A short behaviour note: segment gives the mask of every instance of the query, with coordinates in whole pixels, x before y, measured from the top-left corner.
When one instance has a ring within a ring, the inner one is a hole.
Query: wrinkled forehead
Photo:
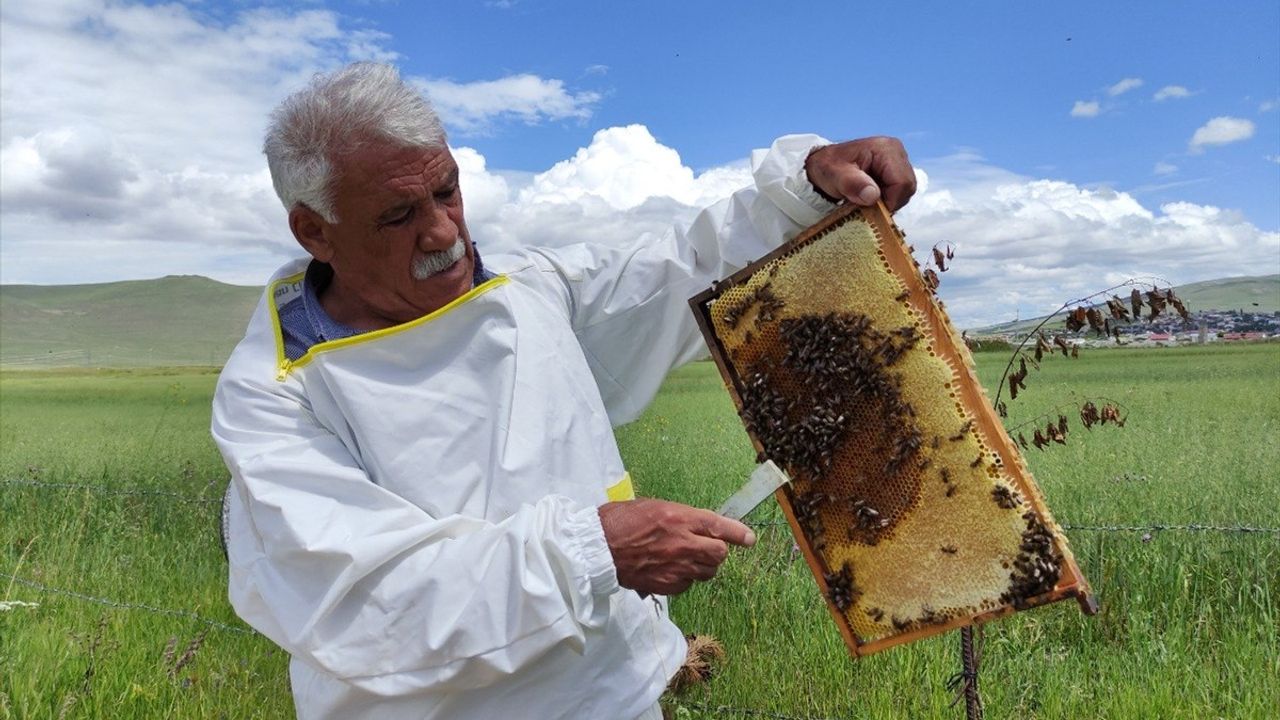
[[[433,147],[407,147],[383,141],[368,141],[334,159],[337,193],[340,202],[343,195],[352,194],[382,198],[393,196],[427,194],[457,178],[458,166],[447,146]]]

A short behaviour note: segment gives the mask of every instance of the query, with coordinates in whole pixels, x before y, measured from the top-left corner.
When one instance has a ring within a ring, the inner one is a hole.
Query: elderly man
[[[211,429],[233,477],[227,506],[231,601],[243,619],[292,654],[291,683],[299,716],[310,718],[658,718],[656,701],[683,659],[686,644],[660,599],[714,576],[730,545],[752,545],[749,528],[705,510],[653,499],[636,499],[610,428],[639,416],[669,370],[705,352],[685,299],[820,218],[839,199],[866,205],[882,197],[895,210],[914,193],[914,175],[900,143],[883,137],[830,146],[814,136],[784,138],[753,158],[755,185],[702,212],[690,226],[623,248],[576,245],[481,259],[466,227],[458,169],[430,106],[387,65],[358,64],[316,79],[277,108],[264,145],[273,180],[296,238],[311,258],[290,263],[276,275],[218,383]]]

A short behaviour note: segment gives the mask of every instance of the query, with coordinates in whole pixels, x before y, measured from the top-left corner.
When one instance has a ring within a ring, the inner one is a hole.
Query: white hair
[[[388,142],[405,148],[436,148],[446,146],[446,135],[439,118],[424,96],[401,79],[395,66],[361,61],[329,74],[317,74],[307,87],[289,96],[273,111],[263,146],[275,191],[288,211],[300,205],[310,208],[332,223],[339,222],[333,206],[334,159],[369,142]]]

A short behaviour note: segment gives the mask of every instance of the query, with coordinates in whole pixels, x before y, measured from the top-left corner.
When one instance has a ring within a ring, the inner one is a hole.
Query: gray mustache
[[[448,249],[434,252],[424,255],[413,262],[412,275],[419,280],[424,280],[452,265],[464,256],[466,251],[464,238],[458,237],[454,244]]]

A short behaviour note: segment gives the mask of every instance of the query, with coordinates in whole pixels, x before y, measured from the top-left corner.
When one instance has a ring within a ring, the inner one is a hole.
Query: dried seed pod
[[[1100,415],[1097,406],[1091,401],[1087,401],[1081,406],[1080,413],[1081,422],[1086,429],[1090,429],[1096,423],[1100,421]]]
[[[1086,318],[1091,329],[1095,331],[1099,336],[1104,335],[1104,320],[1101,312],[1094,307],[1089,307],[1086,312]]]
[[[1069,353],[1070,347],[1063,337],[1059,335],[1055,335],[1053,339],[1054,343],[1059,347],[1062,353],[1063,357],[1068,357]]]
[[[1045,338],[1044,334],[1042,332],[1037,334],[1035,354],[1035,359],[1037,362],[1041,361],[1044,354],[1052,354],[1053,350]]]
[[[1184,323],[1190,321],[1189,311],[1181,300],[1175,296],[1172,288],[1167,288],[1166,293],[1167,301],[1172,304]]]
[[[1121,416],[1119,408],[1115,404],[1107,403],[1101,408],[1100,417],[1100,422],[1104,424],[1110,422],[1122,427],[1124,426],[1124,418]]]
[[[1128,310],[1124,305],[1122,300],[1117,296],[1113,296],[1107,299],[1106,303],[1109,311],[1113,319],[1126,322],[1130,321],[1130,315]]]
[[[1072,310],[1067,316],[1065,322],[1067,329],[1072,332],[1078,331],[1084,327],[1087,319],[1087,311],[1082,305]]]

